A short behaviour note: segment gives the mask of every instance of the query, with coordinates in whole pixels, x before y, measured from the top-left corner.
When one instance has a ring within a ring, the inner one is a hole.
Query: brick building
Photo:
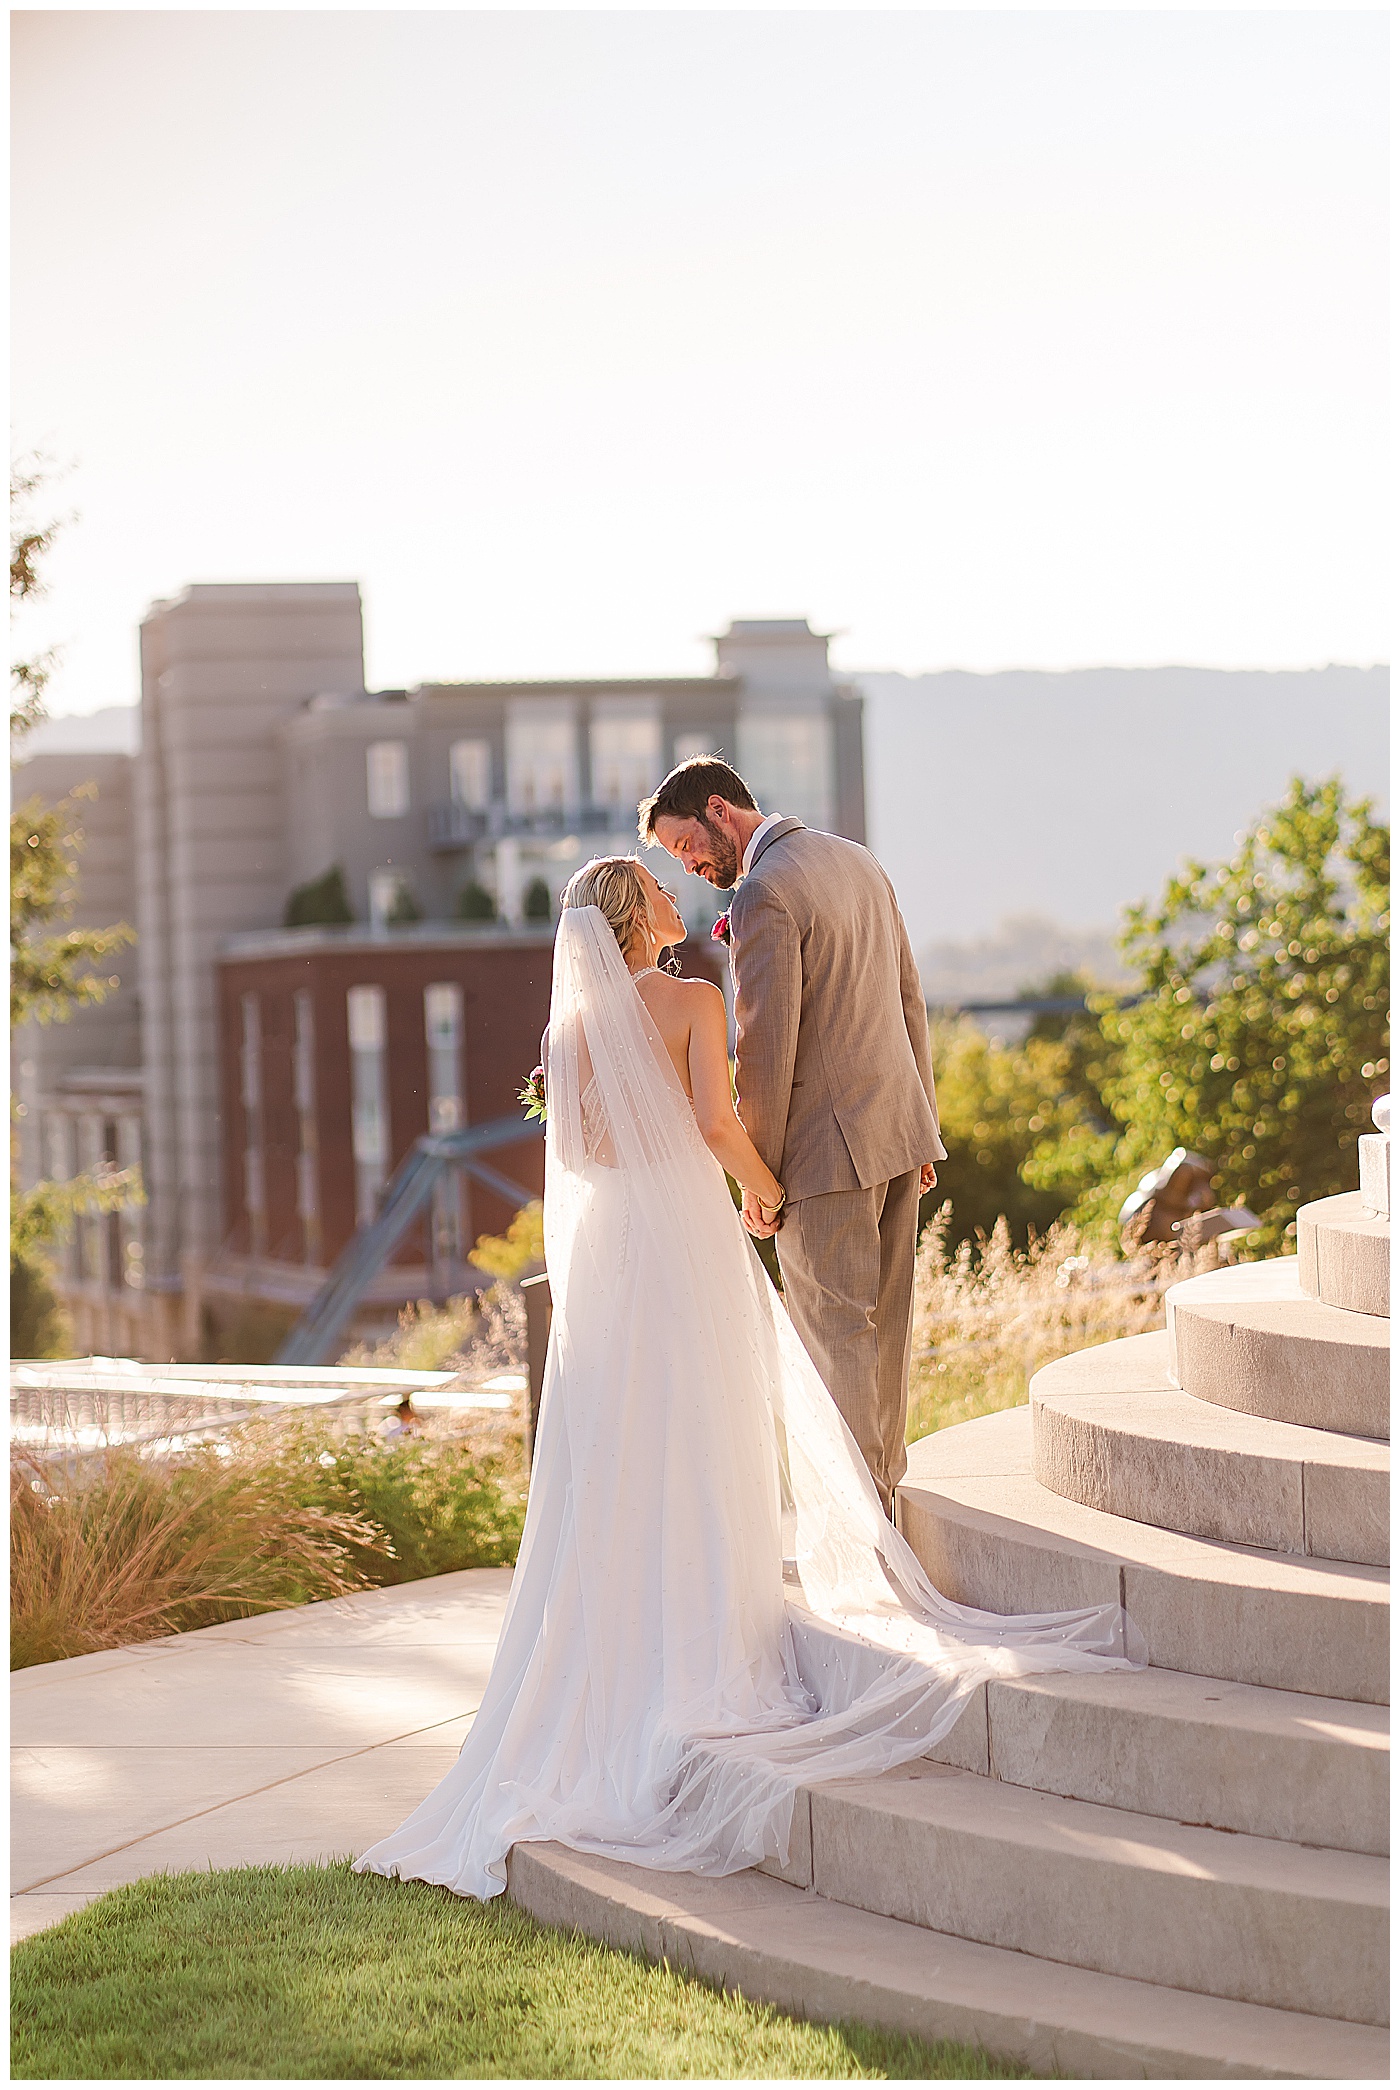
[[[713,677],[426,685],[410,691],[366,691],[359,588],[355,584],[198,586],[153,607],[142,628],[142,693],[138,752],[37,756],[19,785],[49,799],[97,777],[81,865],[80,919],[133,921],[139,937],[115,1001],[47,1031],[31,1025],[16,1040],[23,1181],[140,1160],[149,1202],[142,1211],[80,1224],[59,1263],[79,1346],[157,1358],[204,1355],[233,1317],[283,1319],[313,1296],[334,1257],[419,1132],[501,1115],[534,1062],[547,1014],[552,918],[567,877],[591,855],[634,849],[636,803],[678,758],[712,749],[736,759],[765,806],[864,839],[861,698],[831,676],[825,639],[802,620],[739,622],[717,638]],[[446,1189],[371,1294],[381,1319],[402,1301],[460,1290],[472,1240],[508,1222],[506,1202],[465,1180]],[[284,928],[292,894],[338,870],[354,923]],[[716,894],[663,859],[693,937],[690,962],[708,968]],[[541,1147],[530,1139],[492,1159],[525,1190],[540,1187]]]

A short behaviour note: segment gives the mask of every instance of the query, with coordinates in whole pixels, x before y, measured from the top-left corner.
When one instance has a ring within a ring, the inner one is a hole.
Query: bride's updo
[[[576,871],[563,892],[562,909],[596,907],[603,913],[625,958],[639,934],[644,934],[650,920],[650,906],[637,859],[631,856],[595,858]]]

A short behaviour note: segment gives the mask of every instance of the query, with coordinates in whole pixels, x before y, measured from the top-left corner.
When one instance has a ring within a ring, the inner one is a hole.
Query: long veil
[[[1137,1666],[1144,1658],[1140,1637],[1118,1605],[1010,1618],[946,1600],[886,1517],[859,1452],[740,1226],[721,1170],[705,1146],[683,1087],[600,910],[565,910],[556,941],[546,1072],[548,1103],[544,1245],[555,1306],[540,1439],[562,1428],[571,1447],[574,1506],[602,1472],[625,1491],[629,1462],[610,1431],[628,1428],[622,1389],[640,1379],[664,1407],[667,1452],[656,1472],[664,1539],[707,1508],[719,1531],[691,1530],[691,1560],[723,1547],[729,1624],[696,1669],[673,1652],[696,1608],[679,1589],[648,1690],[655,1724],[648,1745],[657,1806],[646,1834],[619,1841],[579,1824],[569,1841],[649,1864],[724,1872],[785,1851],[797,1785],[877,1772],[922,1754],[952,1726],[966,1697],[985,1679],[1045,1670]],[[585,1415],[573,1394],[601,1353],[611,1357],[615,1386]],[[608,1553],[615,1535],[602,1520],[578,1538],[581,1559]],[[693,1573],[663,1548],[658,1573]],[[617,1498],[605,1515],[625,1521],[635,1505]],[[763,1642],[777,1638],[781,1674],[770,1667]],[[638,1430],[653,1427],[650,1407],[636,1409]]]

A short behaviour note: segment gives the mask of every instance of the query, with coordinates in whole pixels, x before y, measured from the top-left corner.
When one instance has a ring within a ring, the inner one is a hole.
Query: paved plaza
[[[289,1610],[19,1671],[12,1678],[11,1941],[33,1934],[114,1887],[161,1871],[329,1859],[359,1852],[394,1827],[443,1775],[459,1752],[489,1672],[510,1586],[510,1570],[481,1568]]]

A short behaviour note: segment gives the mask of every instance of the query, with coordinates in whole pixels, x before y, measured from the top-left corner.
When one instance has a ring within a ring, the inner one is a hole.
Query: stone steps
[[[1023,1952],[975,1943],[829,1900],[752,1872],[719,1879],[655,1872],[542,1844],[517,1845],[509,1859],[509,1895],[544,1923],[573,1928],[818,2022],[856,2021],[931,2040],[955,2039],[1013,2059],[1040,2075],[1073,2078],[1255,2078],[1380,2080],[1388,2075],[1388,2041],[1376,2027],[1206,1996],[1045,1960]]]
[[[1384,1856],[1389,1851],[1389,1717],[1386,1709],[1151,1668],[1131,1673],[1043,1675],[989,1683],[978,1690],[950,1735],[928,1752],[931,1759],[1027,1788],[1180,1822],[1295,1843]]]
[[[1008,1615],[1122,1602],[1145,1637],[1154,1666],[1277,1689],[1383,1705],[1388,1695],[1388,1575],[1378,1568],[1289,1556],[1163,1530],[1066,1500],[1039,1484],[1032,1474],[1031,1410],[1024,1406],[935,1433],[910,1448],[908,1472],[898,1491],[900,1527],[937,1588],[957,1602]]]
[[[812,1885],[828,1899],[977,1942],[1200,1994],[1371,2024],[1385,2022],[1388,1996],[1387,1863],[1382,1858],[1317,1849],[1198,1827],[1039,1792],[942,1765],[921,1762],[870,1780],[815,1785],[810,1789]]]
[[[1388,1318],[1389,1311],[1390,1219],[1368,1211],[1360,1191],[1309,1203],[1297,1213],[1298,1276],[1304,1290],[1325,1303],[1351,1311]]]
[[[1042,1368],[1031,1383],[1034,1478],[1058,1496],[1159,1528],[1268,1550],[1373,1565],[1389,1564],[1389,1450],[1374,1440],[1273,1421],[1206,1402],[1176,1389],[1168,1370],[1166,1333],[1149,1333],[1078,1352]]]
[[[1180,1389],[1215,1405],[1274,1420],[1389,1441],[1389,1329],[1386,1320],[1323,1303],[1302,1288],[1297,1257],[1216,1270],[1174,1285],[1166,1295],[1169,1370]]]

